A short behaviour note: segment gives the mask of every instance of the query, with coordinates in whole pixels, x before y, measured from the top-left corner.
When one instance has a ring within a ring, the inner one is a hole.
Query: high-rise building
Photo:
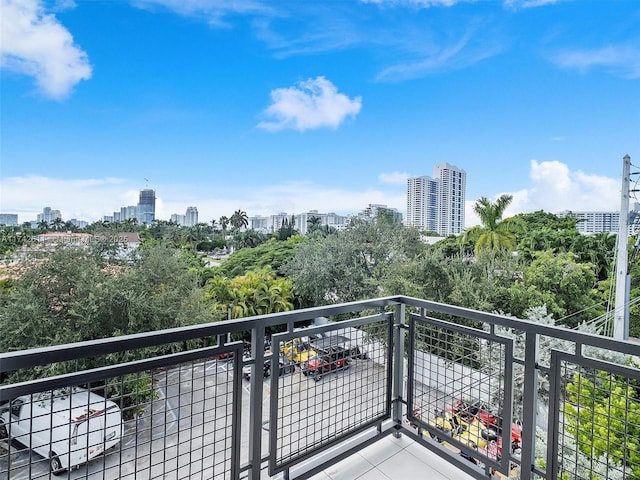
[[[441,163],[434,166],[433,177],[425,176],[409,178],[407,184],[407,208],[406,225],[428,231],[433,231],[443,236],[461,234],[464,228],[464,214],[466,191],[466,171],[447,163]]]
[[[199,223],[198,222],[198,211],[196,207],[194,206],[189,206],[191,207],[187,207],[185,215],[185,226],[190,226],[190,227],[194,226]]]
[[[155,191],[151,189],[145,189],[140,191],[139,198],[139,202],[137,208],[137,215],[138,223],[143,224],[151,224],[155,219],[155,199],[156,201]]]
[[[170,217],[170,221],[177,224],[181,226],[192,227],[198,224],[198,212],[197,207],[193,206],[187,208],[185,214],[172,214]]]
[[[42,214],[37,214],[37,223],[44,222],[42,221],[49,223],[56,219],[61,219],[61,211],[52,209],[49,207],[44,207]]]

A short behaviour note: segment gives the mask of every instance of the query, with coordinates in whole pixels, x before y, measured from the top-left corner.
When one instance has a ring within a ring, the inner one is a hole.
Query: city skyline
[[[164,219],[197,205],[200,220],[209,221],[240,209],[252,216],[315,210],[355,215],[369,204],[383,204],[406,213],[406,179],[430,174],[434,164],[448,162],[467,171],[465,228],[478,223],[471,207],[478,198],[512,194],[514,199],[504,215],[534,211],[618,211],[623,155],[640,164],[640,97],[637,93],[640,79],[640,4],[632,1],[490,0],[479,2],[451,0],[369,0],[320,3],[242,1],[230,3],[151,0],[113,2],[1,0],[0,211],[33,220],[45,205],[61,211],[63,217],[96,221],[120,205],[135,205],[139,191],[148,187],[158,192],[155,218]]]

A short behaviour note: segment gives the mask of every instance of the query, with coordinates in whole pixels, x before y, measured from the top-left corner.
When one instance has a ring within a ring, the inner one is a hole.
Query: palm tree
[[[314,215],[307,219],[307,233],[310,234],[317,230],[321,227],[321,223],[322,221],[320,217]]]
[[[501,220],[505,210],[512,200],[512,195],[502,194],[494,203],[484,196],[477,200],[473,208],[478,215],[483,226],[476,226],[466,230],[460,239],[463,243],[469,240],[475,241],[474,252],[476,256],[485,251],[510,251],[515,247],[516,239],[514,233],[518,227],[517,221]]]
[[[245,211],[239,210],[235,211],[229,220],[233,228],[233,229],[237,231],[247,227],[249,222],[248,221],[248,217]]]
[[[52,230],[57,231],[62,231],[64,228],[64,222],[61,218],[57,217],[58,218],[54,218],[50,223],[50,226]]]
[[[219,223],[221,227],[223,234],[226,233],[227,226],[229,225],[229,218],[225,216],[221,216],[219,219]]]

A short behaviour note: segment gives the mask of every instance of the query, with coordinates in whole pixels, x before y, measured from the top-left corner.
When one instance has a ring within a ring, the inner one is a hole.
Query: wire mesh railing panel
[[[493,473],[499,471],[506,473],[515,466],[519,456],[521,425],[512,419],[512,341],[474,329],[423,316],[411,315],[409,340],[408,421],[428,436],[476,464],[484,466]]]
[[[233,450],[234,429],[238,421],[235,407],[239,399],[235,371],[239,363],[231,359],[218,359],[211,348],[205,352],[188,352],[20,384],[0,386],[0,396],[12,399],[0,407],[0,479],[45,479],[52,478],[85,479],[229,479],[238,469]]]
[[[291,334],[273,336],[273,345],[296,364],[296,373],[272,381],[272,401],[270,411],[270,471],[272,475],[299,461],[307,458],[390,415],[390,364],[388,347],[391,343],[390,317],[382,317],[363,326],[322,329],[313,328]]]
[[[553,420],[556,434],[551,442],[549,454],[553,468],[553,478],[582,480],[598,478],[603,479],[640,479],[640,370],[572,356],[567,354],[557,354],[555,382],[555,395],[551,400],[557,409]]]

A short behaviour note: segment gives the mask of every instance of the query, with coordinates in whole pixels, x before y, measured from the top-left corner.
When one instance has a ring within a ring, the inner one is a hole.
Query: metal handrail
[[[411,362],[414,346],[410,344],[408,352],[404,350],[410,319],[416,315],[429,323],[429,314],[444,319],[430,322],[442,328],[448,320],[465,319],[487,326],[490,333],[477,333],[478,338],[491,338],[504,343],[495,333],[497,326],[525,333],[525,358],[505,358],[509,362],[520,365],[524,370],[523,439],[522,464],[521,479],[530,479],[535,474],[548,479],[550,473],[536,466],[534,448],[539,373],[552,371],[549,366],[539,365],[538,360],[540,337],[555,337],[571,344],[570,361],[579,365],[586,356],[584,347],[591,346],[640,357],[640,345],[557,326],[545,325],[500,314],[490,313],[404,296],[391,296],[373,299],[191,326],[21,351],[0,353],[0,398],[1,403],[17,396],[67,385],[91,382],[113,375],[123,375],[163,365],[234,351],[237,357],[242,348],[236,343],[226,341],[230,334],[251,331],[251,360],[236,359],[235,369],[247,364],[253,366],[250,380],[248,460],[234,475],[242,471],[251,478],[260,478],[264,462],[274,462],[273,454],[264,457],[261,433],[265,416],[263,390],[264,375],[260,366],[267,360],[277,365],[277,353],[265,354],[262,344],[267,329],[276,327],[287,332],[282,338],[292,338],[305,332],[293,332],[296,324],[322,317],[360,314],[364,311],[393,313],[392,328],[389,339],[392,355],[387,363],[390,386],[386,393],[389,402],[388,419],[395,432],[401,431],[443,456],[443,452],[404,425],[403,417],[410,417],[407,407],[413,400],[410,382],[406,383],[405,360]],[[204,338],[209,338],[211,346],[176,354],[171,354],[47,378],[35,381],[7,384],[6,377],[13,372],[49,364],[102,356]],[[449,460],[465,471],[480,478],[487,473],[449,456]],[[291,468],[313,456],[306,453],[280,469],[288,476]],[[381,425],[386,415],[372,421],[381,436],[392,431]],[[309,330],[319,332],[341,328],[339,323]],[[474,329],[451,327],[455,330],[473,336]],[[355,427],[345,434],[344,440],[361,431]],[[234,405],[236,421],[240,418],[239,405]],[[408,363],[409,378],[413,378],[413,365]],[[560,384],[554,384],[556,400],[562,396],[557,395]],[[272,398],[269,416],[276,412]],[[316,452],[320,453],[327,449],[326,441]],[[272,446],[276,440],[275,433],[271,431]],[[511,389],[511,381],[505,383],[505,388]],[[233,448],[240,448],[236,437]],[[319,467],[315,466],[307,472],[316,472]],[[277,385],[277,379],[272,379],[271,387]],[[376,438],[370,437],[365,442],[371,443]],[[272,387],[270,396],[278,394]],[[557,406],[552,404],[552,411],[557,412]],[[340,440],[337,436],[332,442]]]

